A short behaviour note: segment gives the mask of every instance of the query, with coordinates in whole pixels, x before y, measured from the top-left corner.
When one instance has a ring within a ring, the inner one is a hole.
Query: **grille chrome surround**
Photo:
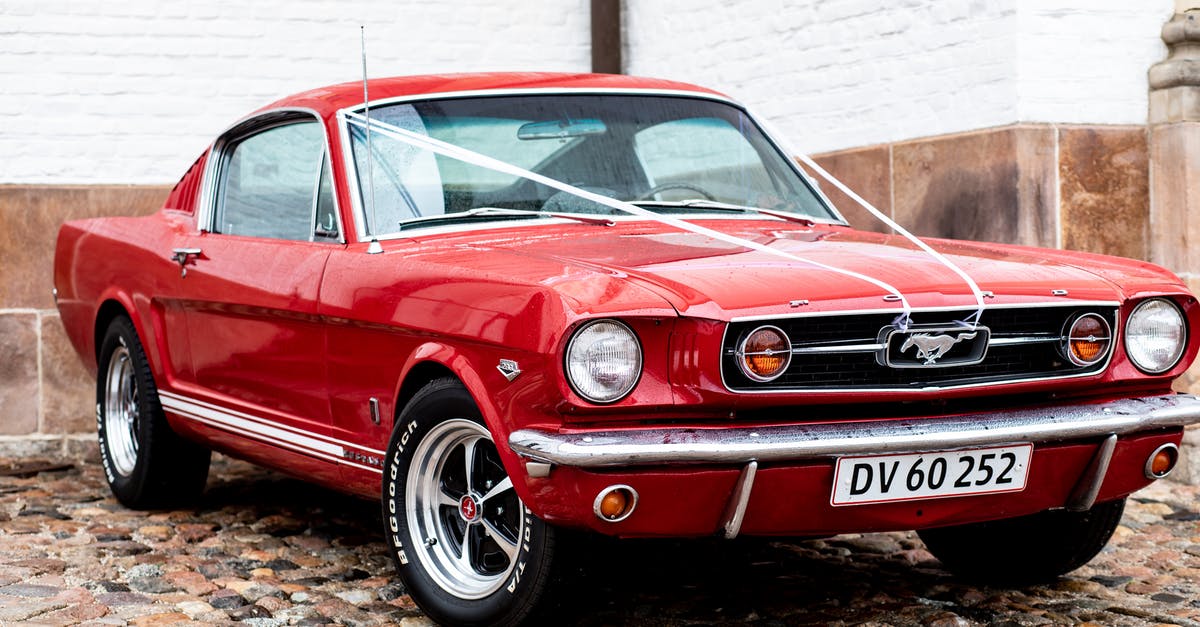
[[[727,390],[737,393],[796,393],[930,391],[1093,376],[1104,372],[1112,358],[1112,350],[1099,362],[1082,366],[1070,362],[1060,351],[1065,323],[1081,315],[1092,314],[1102,317],[1111,329],[1119,329],[1119,303],[1082,301],[1014,306],[987,307],[978,323],[991,331],[985,357],[975,364],[920,368],[891,368],[881,358],[887,350],[887,339],[896,315],[892,310],[800,314],[770,318],[758,317],[732,320],[726,327],[720,360],[722,381]],[[743,334],[765,323],[777,326],[792,339],[792,361],[785,373],[771,382],[754,382],[743,376],[731,360]],[[976,311],[971,308],[914,309],[914,318],[924,326],[962,327],[961,322]]]

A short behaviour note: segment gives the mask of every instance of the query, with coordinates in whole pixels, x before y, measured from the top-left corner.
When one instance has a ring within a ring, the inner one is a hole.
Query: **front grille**
[[[1043,379],[1092,374],[1102,371],[1108,362],[1108,357],[1088,366],[1077,366],[1060,353],[1065,323],[1084,313],[1094,313],[1104,318],[1112,329],[1109,352],[1116,343],[1117,307],[1068,305],[986,309],[978,322],[990,330],[989,346],[982,362],[966,365],[897,368],[885,365],[879,348],[885,330],[893,329],[897,313],[812,316],[730,323],[722,348],[722,376],[727,387],[734,391],[807,390],[917,389],[927,387],[958,387],[1018,380]],[[770,382],[757,382],[745,376],[739,367],[736,352],[742,338],[763,324],[778,327],[790,337],[793,353],[785,374]],[[911,320],[923,326],[950,327],[974,314],[974,309],[947,311],[915,311]]]

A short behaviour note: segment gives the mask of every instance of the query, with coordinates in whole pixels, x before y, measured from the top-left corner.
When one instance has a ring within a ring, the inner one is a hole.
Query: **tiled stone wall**
[[[1144,259],[1147,255],[1148,158],[1145,126],[1119,126],[1014,125],[822,154],[814,158],[825,168],[901,224],[918,235],[1067,248]],[[826,184],[825,190],[854,226],[874,230],[887,230],[854,203]]]
[[[59,225],[66,220],[111,215],[139,215],[151,212],[162,204],[170,188],[158,186],[0,186],[0,454],[29,455],[82,452],[94,446],[94,382],[68,340],[54,305],[52,294],[53,253]]]

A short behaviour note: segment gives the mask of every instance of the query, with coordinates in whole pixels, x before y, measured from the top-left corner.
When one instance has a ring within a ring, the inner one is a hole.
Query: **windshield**
[[[598,195],[627,202],[659,212],[676,214],[763,210],[821,220],[837,220],[782,153],[741,109],[725,103],[700,98],[641,95],[583,95],[555,94],[445,99],[371,107],[370,121],[437,140]],[[421,148],[393,134],[371,130],[369,160],[366,131],[362,124],[349,124],[366,235],[394,234],[409,225],[443,223],[459,214],[476,222],[511,219],[514,210],[541,214],[587,214],[622,215],[622,211],[516,173],[449,156]]]

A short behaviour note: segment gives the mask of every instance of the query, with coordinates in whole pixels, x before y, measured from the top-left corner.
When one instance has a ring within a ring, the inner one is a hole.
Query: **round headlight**
[[[742,341],[738,351],[738,363],[743,373],[753,381],[765,382],[773,380],[782,374],[790,363],[791,353],[790,340],[783,331],[773,326],[761,326],[749,333]]]
[[[1111,344],[1111,333],[1109,323],[1099,315],[1089,313],[1076,317],[1067,327],[1063,344],[1063,352],[1072,363],[1078,366],[1090,366],[1100,361],[1106,357]]]
[[[568,381],[576,393],[587,400],[597,403],[610,403],[623,398],[634,388],[640,376],[642,368],[642,351],[637,338],[631,329],[623,323],[613,320],[598,320],[586,324],[577,331],[569,342],[566,353],[566,370]]]
[[[1176,365],[1184,352],[1186,340],[1186,326],[1182,313],[1176,305],[1165,299],[1157,298],[1144,301],[1135,308],[1126,324],[1125,345],[1126,351],[1133,364],[1141,370],[1149,374],[1157,374],[1167,371]]]

